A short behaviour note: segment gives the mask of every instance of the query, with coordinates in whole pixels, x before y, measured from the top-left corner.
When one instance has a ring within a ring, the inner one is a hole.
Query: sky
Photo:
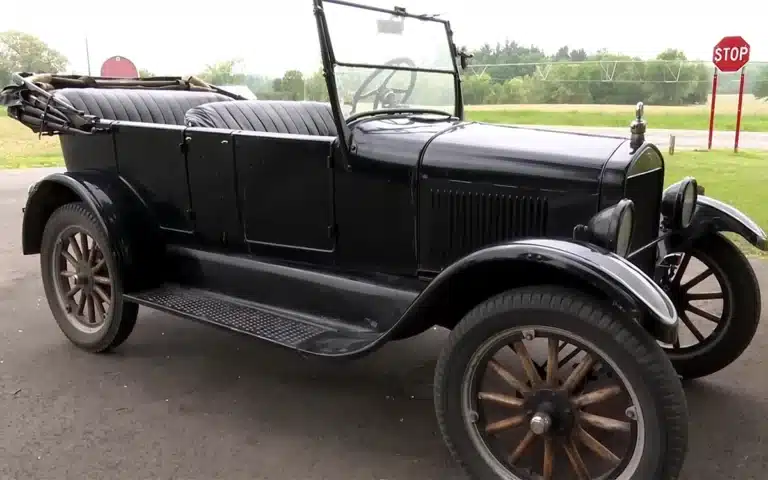
[[[36,35],[69,58],[71,71],[87,73],[85,41],[88,37],[92,71],[96,74],[105,58],[115,55],[126,56],[138,66],[160,75],[185,75],[199,72],[208,64],[236,57],[243,59],[243,68],[251,73],[278,75],[293,67],[309,73],[320,65],[317,33],[312,10],[312,0],[221,0],[196,2],[172,0],[133,0],[129,2],[72,2],[62,9],[61,0],[26,0],[35,10],[24,8],[25,2],[16,2],[14,8],[5,8],[0,19],[0,31],[15,29]],[[647,0],[636,2],[609,0],[549,0],[524,3],[512,0],[357,0],[362,3],[389,8],[398,5],[413,13],[436,13],[451,21],[457,44],[471,48],[508,39],[526,45],[536,45],[551,54],[565,44],[592,52],[602,49],[650,59],[665,48],[681,48],[692,60],[711,60],[714,44],[725,35],[742,35],[752,46],[751,61],[768,63],[768,1],[707,3],[700,0]],[[359,56],[365,56],[366,42],[359,42]]]

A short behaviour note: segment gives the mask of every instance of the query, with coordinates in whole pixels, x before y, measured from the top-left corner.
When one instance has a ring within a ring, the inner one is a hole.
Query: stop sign
[[[719,41],[715,46],[713,52],[713,62],[718,69],[723,72],[735,72],[739,70],[749,62],[751,46],[740,36],[726,36]]]

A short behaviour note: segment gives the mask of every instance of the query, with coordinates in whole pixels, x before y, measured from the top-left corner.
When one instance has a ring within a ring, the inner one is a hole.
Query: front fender
[[[768,251],[768,238],[764,230],[754,221],[737,209],[730,205],[710,197],[699,195],[690,228],[694,232],[692,236],[698,236],[708,232],[719,231],[732,232],[740,235],[757,248],[763,251]]]
[[[430,310],[430,305],[441,296],[460,294],[460,289],[464,288],[461,282],[454,281],[477,266],[494,262],[503,262],[504,275],[520,277],[514,285],[520,286],[528,285],[526,277],[537,267],[546,267],[548,272],[562,272],[566,278],[579,281],[601,292],[638,321],[642,321],[652,335],[665,343],[673,343],[677,337],[677,312],[671,300],[656,283],[632,263],[617,255],[590,244],[572,241],[545,239],[525,239],[486,248],[475,252],[459,260],[443,271],[432,281],[407,310],[395,328],[407,329],[408,322]]]
[[[159,228],[147,205],[127,182],[116,174],[92,171],[55,173],[47,176],[30,187],[22,221],[22,252],[27,255],[40,253],[42,235],[48,219],[57,208],[67,203],[81,201],[89,207],[106,233],[111,248],[121,265],[124,289],[128,292],[157,284],[162,267],[163,243]]]

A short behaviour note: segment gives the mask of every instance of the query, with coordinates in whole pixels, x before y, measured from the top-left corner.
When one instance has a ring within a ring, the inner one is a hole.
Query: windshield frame
[[[454,116],[463,121],[464,114],[460,72],[458,62],[458,51],[453,39],[453,32],[449,21],[424,14],[411,14],[401,8],[389,9],[359,4],[344,0],[314,0],[314,10],[317,22],[318,32],[325,79],[332,108],[339,132],[349,132],[346,120],[342,113],[341,104],[337,89],[335,73],[335,67],[367,68],[417,72],[451,74],[453,78],[454,90]],[[389,65],[349,63],[338,61],[334,55],[330,32],[327,23],[323,7],[324,3],[330,3],[368,11],[372,11],[397,17],[410,18],[422,21],[439,23],[443,25],[451,56],[452,70]],[[386,108],[370,111],[371,116],[377,112],[386,113]]]

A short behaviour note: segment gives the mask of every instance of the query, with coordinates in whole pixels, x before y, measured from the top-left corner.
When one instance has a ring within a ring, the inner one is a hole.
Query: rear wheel
[[[687,446],[687,413],[684,395],[678,377],[658,344],[635,322],[621,317],[589,295],[557,287],[538,287],[508,291],[477,306],[455,328],[437,366],[435,381],[436,414],[447,446],[473,479],[533,480],[578,479],[676,479],[681,469]]]
[[[687,250],[670,253],[663,261],[668,265],[660,282],[675,304],[680,320],[680,335],[676,344],[663,346],[677,371],[684,378],[698,378],[712,374],[728,366],[742,354],[751,342],[757,330],[761,313],[761,299],[758,281],[748,260],[735,244],[720,234],[710,234],[695,240]]]
[[[43,234],[40,258],[43,283],[49,306],[61,330],[69,340],[82,349],[93,352],[102,352],[118,346],[126,340],[135,327],[139,305],[123,301],[120,267],[116,258],[110,249],[106,235],[93,214],[83,203],[70,203],[59,208],[49,218]]]

